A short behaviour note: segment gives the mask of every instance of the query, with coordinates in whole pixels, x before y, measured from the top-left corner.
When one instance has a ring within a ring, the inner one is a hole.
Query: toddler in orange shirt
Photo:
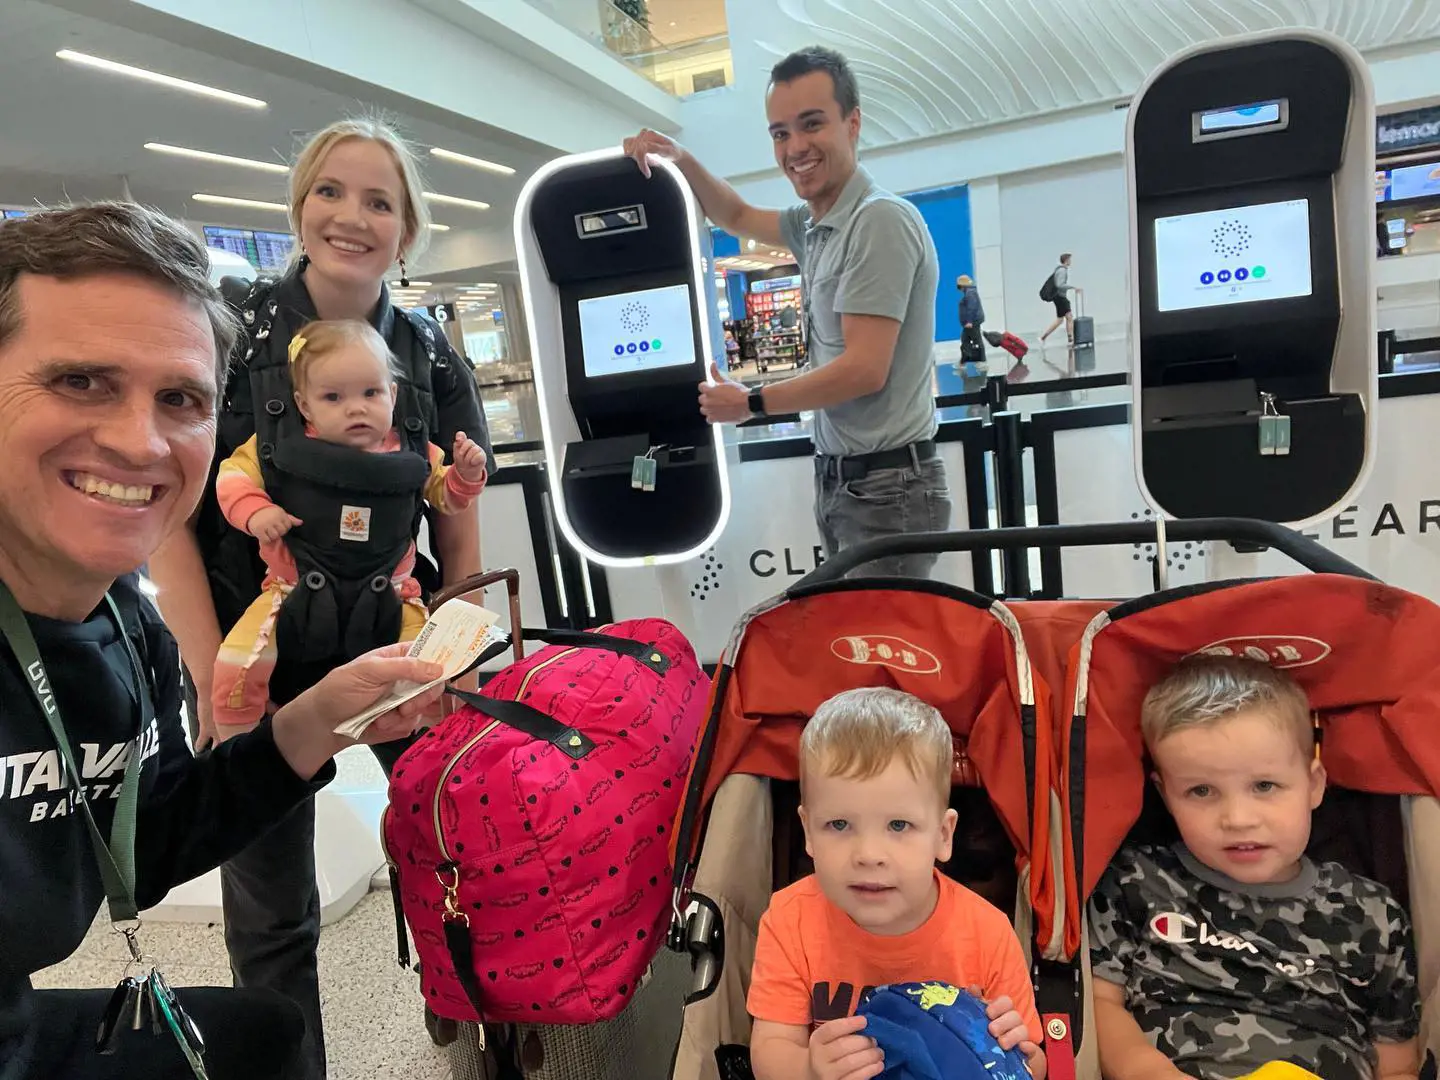
[[[986,1001],[991,1032],[1004,1048],[1021,1047],[1034,1080],[1045,1080],[1045,1057],[1033,1040],[1040,1030],[1027,963],[1007,916],[979,896],[938,872],[935,863],[950,858],[957,813],[948,807],[953,763],[952,734],[938,711],[909,694],[881,687],[845,691],[822,704],[805,728],[800,745],[801,820],[816,873],[776,893],[760,924],[747,1008],[754,1019],[750,1060],[756,1080],[868,1080],[884,1072],[883,1056],[854,1012],[875,986],[933,980],[971,989]]]

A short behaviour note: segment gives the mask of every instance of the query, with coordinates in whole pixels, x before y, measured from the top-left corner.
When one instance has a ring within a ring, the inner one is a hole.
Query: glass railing
[[[647,25],[608,0],[527,0],[530,4],[567,28],[609,52],[652,83],[669,93],[681,97],[729,85],[734,80],[728,33],[720,33],[684,40],[664,40]]]

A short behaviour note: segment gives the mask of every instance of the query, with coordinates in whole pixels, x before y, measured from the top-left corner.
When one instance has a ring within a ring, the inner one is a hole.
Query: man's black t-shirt
[[[79,945],[105,898],[88,832],[71,799],[70,784],[50,730],[10,648],[0,639],[0,944],[0,1080],[25,1077],[28,1059],[30,974],[67,958]],[[199,758],[193,758],[182,736],[178,650],[133,577],[118,581],[111,591],[150,679],[156,718],[137,741],[142,758],[136,837],[136,888],[139,907],[154,906],[174,885],[193,879],[238,852],[334,775],[330,764],[310,783],[298,778],[277,750],[268,723]],[[99,828],[108,838],[118,789],[140,725],[139,697],[127,652],[107,606],[102,603],[86,622],[77,624],[28,615]]]

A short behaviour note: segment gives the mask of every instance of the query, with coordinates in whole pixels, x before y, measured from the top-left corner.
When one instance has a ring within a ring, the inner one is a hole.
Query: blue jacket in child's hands
[[[1024,1057],[1018,1049],[1003,1050],[989,1032],[989,1022],[983,1002],[964,990],[937,981],[880,986],[857,1011],[867,1019],[863,1033],[874,1039],[884,1053],[885,1067],[880,1080],[1030,1080]]]

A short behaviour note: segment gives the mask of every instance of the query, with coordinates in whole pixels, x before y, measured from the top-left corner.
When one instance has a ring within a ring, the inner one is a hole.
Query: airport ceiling
[[[488,211],[452,202],[431,201],[435,221],[456,230],[507,227],[523,181],[555,152],[469,120],[409,114],[381,99],[366,100],[307,85],[304,81],[184,47],[33,0],[4,0],[0,5],[0,99],[10,103],[0,115],[0,205],[14,207],[129,195],[193,222],[286,231],[286,215],[267,209],[195,201],[196,194],[283,204],[286,175],[145,148],[151,143],[283,165],[312,132],[341,117],[382,111],[420,148],[428,192],[491,205]],[[61,49],[101,58],[265,101],[262,109],[128,77],[56,57]],[[436,147],[515,169],[508,176],[431,154]]]

